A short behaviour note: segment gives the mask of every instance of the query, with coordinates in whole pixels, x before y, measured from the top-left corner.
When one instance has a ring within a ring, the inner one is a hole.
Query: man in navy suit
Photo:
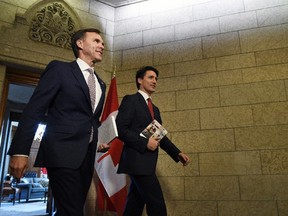
[[[23,113],[8,153],[11,157],[9,167],[10,174],[17,178],[21,178],[28,166],[28,157],[35,132],[40,122],[47,116],[47,123],[45,132],[42,139],[34,166],[47,168],[50,184],[55,201],[57,216],[82,216],[86,197],[92,180],[94,163],[97,144],[98,130],[100,123],[99,119],[103,108],[106,87],[104,83],[94,71],[94,64],[101,61],[104,48],[104,43],[99,30],[91,28],[77,31],[71,38],[71,45],[77,61],[67,62],[53,61],[49,63],[42,74],[39,82],[32,96]],[[92,80],[94,92],[89,93],[88,79]],[[91,102],[90,93],[97,96]]]
[[[162,122],[159,109],[153,104],[153,109],[150,113],[148,106],[148,100],[155,91],[159,72],[156,68],[149,66],[138,69],[136,76],[136,83],[138,90],[137,94],[127,95],[122,100],[116,120],[119,136],[119,137],[124,143],[124,145],[119,164],[118,173],[125,173],[130,176],[131,182],[124,212],[124,216],[141,216],[146,203],[146,211],[149,216],[166,216],[167,214],[166,206],[160,184],[155,173],[156,166],[158,155],[159,146],[165,151],[177,162],[181,161],[184,166],[188,164],[189,160],[188,156],[180,151],[166,136],[162,139],[158,140],[151,138],[147,139],[139,134],[155,119],[162,125]]]

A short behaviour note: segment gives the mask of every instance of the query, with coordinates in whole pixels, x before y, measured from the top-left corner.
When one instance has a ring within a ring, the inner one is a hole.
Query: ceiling
[[[132,4],[140,2],[146,1],[148,0],[95,0],[95,1],[101,2],[105,4],[109,5],[116,8],[119,7]]]

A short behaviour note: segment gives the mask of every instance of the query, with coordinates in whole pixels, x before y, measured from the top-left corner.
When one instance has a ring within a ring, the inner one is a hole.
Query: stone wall
[[[287,100],[288,76],[287,68],[288,58],[288,1],[238,0],[214,0],[180,1],[176,5],[167,1],[165,5],[154,7],[152,3],[146,2],[116,9],[115,19],[114,54],[120,69],[117,76],[119,97],[133,93],[137,90],[133,79],[137,68],[143,65],[154,65],[161,71],[156,92],[153,96],[154,103],[161,109],[164,126],[169,130],[169,136],[177,146],[191,157],[191,164],[187,168],[175,163],[161,150],[157,171],[161,181],[168,207],[168,215],[223,216],[239,215],[280,216],[288,215],[288,104]]]
[[[103,62],[96,69],[109,85],[110,73],[115,64],[117,68],[118,93],[121,100],[124,95],[136,92],[134,80],[135,71],[142,65],[153,65],[161,71],[156,92],[153,96],[153,101],[161,109],[163,123],[169,132],[169,136],[176,145],[191,157],[191,164],[186,167],[176,164],[164,151],[160,152],[157,172],[166,198],[169,216],[189,215],[194,216],[230,216],[234,215],[281,216],[288,215],[288,104],[287,100],[288,76],[287,68],[288,60],[288,0],[178,0],[176,5],[171,0],[156,6],[157,1],[153,0],[114,9],[95,1],[81,0],[66,0],[63,4],[67,6],[77,21],[78,26],[90,26],[99,28],[104,34],[106,48]],[[42,1],[28,0],[24,1],[12,0],[0,0],[1,13],[0,18],[1,35],[0,42],[0,61],[20,65],[43,69],[51,59],[73,60],[72,51],[29,40],[28,36],[30,12]],[[95,183],[91,188],[87,203],[86,215],[95,215]],[[1,71],[1,85],[6,75]]]

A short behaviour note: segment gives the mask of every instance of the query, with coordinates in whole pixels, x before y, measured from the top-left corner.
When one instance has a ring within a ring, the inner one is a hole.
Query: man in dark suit
[[[35,164],[36,167],[47,167],[50,184],[55,201],[57,216],[82,216],[86,197],[92,180],[94,163],[97,144],[98,130],[100,123],[99,118],[101,114],[104,102],[106,86],[94,71],[94,64],[101,61],[104,48],[104,43],[99,30],[90,28],[77,31],[71,38],[71,43],[74,54],[77,59],[71,63],[66,62],[54,61],[50,62],[42,74],[39,82],[32,96],[23,113],[8,153],[10,156],[9,172],[16,178],[21,178],[27,168],[28,162],[28,157],[35,132],[40,122],[47,116],[47,126],[40,145]]]
[[[125,173],[129,175],[131,180],[131,183],[125,207],[124,216],[141,216],[146,203],[146,211],[149,216],[166,216],[167,214],[166,206],[160,184],[155,173],[156,166],[158,155],[159,146],[171,156],[176,162],[181,161],[183,165],[187,165],[190,162],[188,156],[181,152],[166,136],[162,140],[157,140],[150,137],[148,140],[139,134],[155,119],[162,125],[159,109],[153,104],[153,108],[150,113],[148,106],[148,99],[151,99],[151,94],[155,92],[158,75],[158,71],[155,67],[147,66],[138,70],[136,74],[136,83],[138,90],[137,94],[127,95],[122,100],[116,120],[119,136],[119,137],[124,143],[124,145],[119,164],[118,173]]]

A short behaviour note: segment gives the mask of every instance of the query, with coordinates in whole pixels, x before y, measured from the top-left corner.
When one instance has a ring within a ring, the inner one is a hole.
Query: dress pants
[[[155,173],[151,175],[130,175],[131,182],[128,194],[125,208],[123,216],[141,216],[146,203],[146,211],[149,216],[166,216],[167,214],[166,206],[163,195],[161,187]]]
[[[92,179],[94,170],[94,158],[95,154],[92,153],[92,147],[91,143],[85,159],[82,164],[78,169],[60,168],[47,168],[49,180],[55,202],[56,212],[55,216],[84,216],[83,210]]]

